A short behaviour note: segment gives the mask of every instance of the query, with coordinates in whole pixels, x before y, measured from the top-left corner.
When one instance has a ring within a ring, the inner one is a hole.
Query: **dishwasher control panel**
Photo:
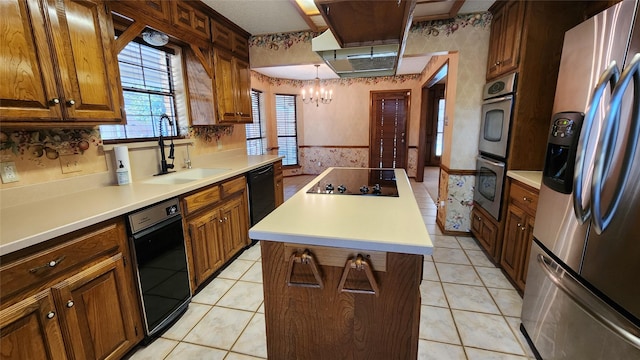
[[[132,233],[136,233],[159,223],[165,220],[180,215],[179,199],[175,198],[154,205],[130,214],[128,217],[129,223]]]

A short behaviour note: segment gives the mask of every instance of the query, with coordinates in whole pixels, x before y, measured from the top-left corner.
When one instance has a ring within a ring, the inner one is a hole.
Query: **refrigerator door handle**
[[[591,211],[593,215],[593,225],[597,234],[601,234],[610,224],[618,209],[627,185],[640,135],[640,54],[636,54],[632,59],[629,65],[624,70],[612,94],[608,113],[603,124],[603,135],[599,138],[596,154],[601,154],[595,159],[593,179],[591,186]],[[603,184],[613,158],[613,154],[615,147],[620,123],[619,118],[623,98],[633,78],[633,95],[632,116],[630,120],[630,130],[621,164],[621,172],[616,184],[612,201],[603,216],[601,200]]]
[[[576,153],[573,190],[573,195],[572,193],[574,212],[580,224],[584,224],[591,217],[591,207],[588,203],[583,208],[583,199],[582,195],[583,189],[583,174],[587,149],[592,127],[598,108],[606,87],[608,83],[612,92],[620,76],[620,72],[616,62],[612,61],[608,67],[601,75],[592,94],[582,125],[582,133],[579,140]]]
[[[543,270],[547,277],[563,292],[570,298],[587,314],[610,330],[614,334],[618,336],[636,348],[640,349],[640,331],[632,325],[628,324],[628,320],[625,319],[592,293],[575,279],[571,274],[567,272],[558,264],[553,260],[542,254],[538,254],[536,258],[538,264]]]

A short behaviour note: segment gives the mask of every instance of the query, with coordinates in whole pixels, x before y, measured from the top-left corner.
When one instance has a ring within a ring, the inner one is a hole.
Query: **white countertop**
[[[305,193],[308,189],[316,185],[319,179],[328,173],[333,168],[329,168],[283,204],[249,230],[249,235],[253,239],[366,250],[428,255],[432,253],[433,245],[418,207],[405,171],[401,169],[394,169],[399,197],[358,196],[354,195],[315,194]]]
[[[507,176],[513,179],[517,180],[534,188],[539,190],[542,182],[542,171],[532,171],[512,170],[507,171]]]
[[[264,165],[277,161],[280,157],[274,155],[252,156],[243,155],[221,160],[208,167],[213,168],[223,168],[228,170],[217,175],[183,184],[147,184],[142,181],[135,181],[131,184],[120,186],[115,185],[89,189],[14,206],[3,206],[0,210],[0,255],[4,255],[106,220],[123,215],[146,206],[174,197],[246,172]],[[51,191],[57,191],[53,185]]]

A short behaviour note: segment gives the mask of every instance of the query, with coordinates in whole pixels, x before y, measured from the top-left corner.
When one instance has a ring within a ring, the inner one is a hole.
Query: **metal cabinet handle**
[[[67,102],[67,106],[74,106],[76,104],[75,100],[71,99],[70,98]]]
[[[49,103],[51,105],[56,105],[60,103],[60,100],[58,98],[54,98],[50,100]]]
[[[53,319],[55,316],[55,312],[53,311],[51,311],[46,315],[47,319]]]
[[[361,255],[359,253],[355,259],[349,259],[345,265],[341,280],[338,288],[338,292],[347,292],[369,294],[374,294],[376,297],[379,296],[379,288],[373,274],[370,263]],[[352,270],[359,271],[364,271],[366,276],[369,283],[370,289],[354,288],[346,288],[345,285],[347,279],[349,275]]]
[[[291,255],[289,262],[289,268],[287,273],[287,277],[286,281],[288,286],[297,287],[301,287],[324,288],[324,285],[314,258],[311,253],[307,249],[301,254],[296,252]],[[315,283],[309,282],[300,282],[292,280],[292,276],[294,269],[295,265],[307,265],[311,270],[316,282]]]
[[[532,202],[532,198],[524,197],[523,196],[523,201],[531,203]]]
[[[224,221],[221,219],[219,219],[219,223],[222,223]]]
[[[72,300],[68,300],[67,304],[66,305],[67,308],[72,308],[74,305],[74,301]]]
[[[31,274],[37,273],[40,271],[52,268],[56,266],[66,258],[65,254],[57,259],[51,261],[45,264],[28,270]]]

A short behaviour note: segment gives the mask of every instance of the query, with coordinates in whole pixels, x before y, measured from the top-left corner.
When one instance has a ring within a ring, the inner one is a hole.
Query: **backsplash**
[[[112,168],[111,157],[103,150],[99,127],[66,129],[58,128],[31,130],[19,129],[7,129],[3,128],[0,132],[0,162],[15,162],[20,181],[0,185],[0,189],[43,183],[85,175],[107,172]],[[244,125],[190,127],[185,132],[186,138],[193,139],[193,144],[190,148],[190,156],[198,156],[226,150],[241,148],[245,146],[245,130]],[[157,162],[155,144],[151,144],[146,151],[135,150],[153,163]],[[73,162],[78,167],[78,171],[63,173],[62,168],[69,162]],[[183,151],[177,149],[176,158],[176,167],[183,163]]]

